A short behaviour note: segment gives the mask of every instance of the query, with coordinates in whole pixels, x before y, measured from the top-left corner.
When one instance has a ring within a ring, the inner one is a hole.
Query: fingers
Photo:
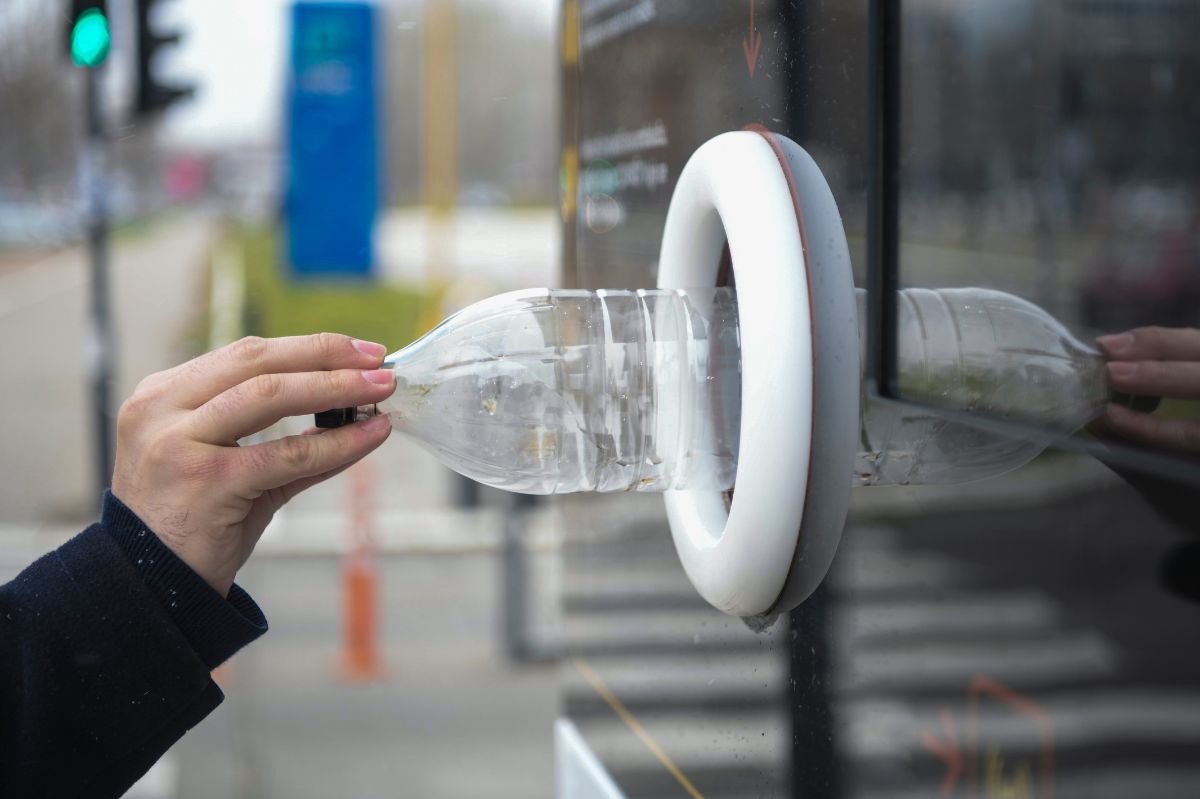
[[[1200,399],[1200,362],[1168,362],[1148,360],[1134,362],[1112,361],[1107,364],[1107,375],[1109,384],[1113,389],[1130,394],[1169,397],[1180,399]]]
[[[335,477],[348,469],[358,461],[354,460],[331,471],[314,476],[300,479],[283,486],[279,490],[282,495],[282,501],[286,503],[305,490]]]
[[[396,389],[393,370],[350,370],[258,375],[218,395],[196,410],[192,417],[192,433],[199,440],[217,444],[231,444],[241,438],[264,429],[285,417],[315,413],[335,407],[349,407],[377,403],[387,398]]]
[[[365,421],[318,435],[297,435],[236,450],[237,468],[247,485],[258,491],[266,491],[295,484],[306,479],[322,476],[355,462],[371,452],[386,440],[391,430],[389,417],[377,416]],[[307,486],[302,483],[292,495]]]
[[[1200,452],[1200,422],[1193,420],[1169,419],[1128,409],[1122,406],[1110,403],[1107,407],[1103,419],[1104,427],[1108,432],[1137,443],[1157,448],[1191,452]]]
[[[380,365],[387,350],[381,345],[357,340],[341,334],[320,333],[313,335],[265,339],[256,337],[247,337],[174,368],[163,375],[171,381],[172,401],[180,407],[196,408],[225,391],[259,375],[351,369],[371,369]]]
[[[1097,338],[1097,343],[1110,359],[1123,361],[1200,361],[1200,329],[1187,328],[1142,327],[1122,333]]]

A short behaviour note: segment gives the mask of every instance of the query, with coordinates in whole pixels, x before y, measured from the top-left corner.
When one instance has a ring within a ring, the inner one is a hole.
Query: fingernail
[[[356,350],[373,357],[380,358],[386,354],[386,347],[381,344],[356,339],[352,339],[352,344]]]
[[[390,420],[388,416],[384,415],[376,415],[361,423],[364,431],[371,433],[376,433],[390,425]]]
[[[1119,379],[1127,379],[1131,378],[1136,374],[1138,367],[1137,363],[1123,362],[1110,362],[1107,367],[1111,377]]]
[[[1111,355],[1119,353],[1128,349],[1134,343],[1134,337],[1132,333],[1117,334],[1098,337],[1096,341],[1105,352]]]
[[[379,385],[389,385],[393,383],[394,379],[394,372],[390,369],[379,369],[375,370],[362,370],[363,377],[367,382]]]

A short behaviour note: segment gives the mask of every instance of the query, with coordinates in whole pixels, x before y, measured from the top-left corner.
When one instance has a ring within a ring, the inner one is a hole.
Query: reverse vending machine
[[[737,289],[738,389],[704,412],[738,418],[733,489],[571,496],[564,501],[562,716],[555,730],[559,797],[1189,797],[1200,795],[1200,434],[1200,120],[1187,109],[1200,66],[1192,51],[1200,16],[1171,1],[1016,3],[616,0],[566,0],[562,6],[563,285],[583,288]]]

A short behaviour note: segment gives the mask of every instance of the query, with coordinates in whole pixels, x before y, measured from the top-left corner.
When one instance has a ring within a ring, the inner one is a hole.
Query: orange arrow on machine
[[[942,796],[947,797],[951,795],[963,771],[964,763],[954,719],[949,709],[943,706],[941,710],[941,717],[945,740],[939,739],[929,732],[922,733],[921,740],[926,749],[946,764],[946,775],[943,781],[941,790]]]
[[[750,1],[750,24],[748,36],[743,36],[743,48],[750,76],[753,80],[762,43],[762,37],[761,32],[757,31],[755,21],[755,0]]]

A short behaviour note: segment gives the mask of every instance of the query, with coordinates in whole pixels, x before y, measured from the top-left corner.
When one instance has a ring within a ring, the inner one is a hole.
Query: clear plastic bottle
[[[951,410],[984,414],[990,418],[1030,423],[1043,430],[1070,435],[1101,414],[1108,396],[1102,355],[1073,337],[1061,323],[1035,304],[1003,292],[979,288],[931,289],[912,288],[899,291],[898,314],[897,373],[901,396]],[[863,396],[860,448],[856,458],[855,485],[961,483],[998,475],[1027,463],[1044,450],[1044,444],[1025,438],[1014,438],[918,411],[910,406],[868,401]],[[865,339],[865,292],[859,289],[860,349]]]
[[[692,290],[597,291],[533,289],[496,296],[456,313],[420,340],[388,357],[397,377],[396,393],[378,406],[334,412],[334,425],[369,413],[387,413],[395,429],[416,439],[453,469],[480,482],[512,491],[540,494],[597,491],[727,490],[733,487],[737,461],[741,401],[740,356],[736,297],[732,288]],[[1002,292],[974,289],[906,289],[899,294],[898,378],[903,396],[945,408],[1028,422],[1061,433],[1072,433],[1100,413],[1107,398],[1101,355],[1073,338],[1063,326],[1036,305]],[[1000,474],[1032,460],[1044,447],[1035,441],[1004,436],[902,405],[867,401],[863,396],[860,445],[852,481],[858,485],[958,483]],[[859,291],[860,342],[865,341],[865,292]]]
[[[468,307],[413,344],[387,358],[397,374],[397,392],[377,409],[388,414],[395,429],[416,438],[455,470],[482,483],[519,492],[541,494],[592,491],[726,489],[733,485],[740,413],[739,353],[736,298],[730,289],[687,290],[591,291],[534,289],[500,295]]]

